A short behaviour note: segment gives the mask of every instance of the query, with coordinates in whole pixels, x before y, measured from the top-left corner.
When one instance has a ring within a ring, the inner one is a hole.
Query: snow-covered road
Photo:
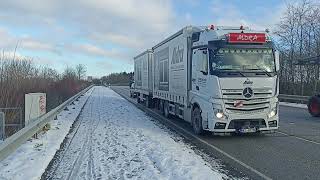
[[[95,87],[92,94],[89,98],[80,115],[77,123],[69,137],[65,148],[60,153],[47,175],[53,179],[176,179],[219,179],[226,178],[227,176],[208,166],[206,162],[189,147],[182,142],[174,140],[173,135],[169,131],[158,126],[143,112],[108,88],[104,87]]]

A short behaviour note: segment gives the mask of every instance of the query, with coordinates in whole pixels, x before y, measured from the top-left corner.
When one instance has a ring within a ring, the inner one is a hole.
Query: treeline
[[[133,74],[135,73],[131,72],[127,73],[128,72],[122,72],[120,73],[112,73],[107,76],[102,77],[101,79],[104,84],[119,85],[129,85],[129,83],[133,81]]]
[[[275,33],[279,38],[278,47],[281,53],[280,60],[281,65],[280,78],[280,93],[287,94],[312,95],[319,92],[319,66],[316,62],[320,63],[320,5],[308,0],[304,0],[297,3],[292,3],[287,5],[287,9],[281,18],[281,22],[277,26]],[[310,58],[317,60],[313,64],[309,64]],[[319,57],[317,58],[311,58],[312,57]]]
[[[33,63],[31,59],[23,58],[13,58],[5,55],[1,55],[0,60],[0,108],[19,107],[24,111],[24,97],[26,93],[42,92],[47,94],[47,111],[57,106],[67,99],[86,87],[88,83],[82,79],[85,74],[85,68],[82,64],[75,67],[67,67],[63,73],[59,73],[54,69],[47,67],[41,67]]]

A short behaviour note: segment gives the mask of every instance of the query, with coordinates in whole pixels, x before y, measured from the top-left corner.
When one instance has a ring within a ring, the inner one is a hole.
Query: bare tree
[[[86,67],[82,64],[78,64],[76,67],[76,72],[78,80],[80,80],[84,78],[86,74]]]
[[[291,94],[312,95],[317,89],[317,83],[319,80],[319,64],[315,63],[311,66],[304,60],[311,57],[319,56],[320,50],[320,16],[319,5],[309,0],[302,0],[299,2],[294,2],[290,4],[287,4],[287,8],[282,17],[280,22],[277,26],[275,33],[279,38],[278,45],[281,52],[281,61],[280,84],[280,92],[283,93]]]

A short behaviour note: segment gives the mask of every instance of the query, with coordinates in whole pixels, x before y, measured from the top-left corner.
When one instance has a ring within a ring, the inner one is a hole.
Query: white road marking
[[[320,143],[312,140],[310,140],[300,137],[293,135],[288,134],[281,131],[276,131],[277,133],[292,137],[293,137],[300,140],[315,144],[320,145]]]

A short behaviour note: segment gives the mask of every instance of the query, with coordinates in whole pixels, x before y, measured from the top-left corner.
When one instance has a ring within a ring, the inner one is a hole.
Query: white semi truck
[[[245,133],[278,130],[279,119],[278,114],[278,106],[279,80],[278,76],[279,64],[279,54],[266,31],[255,31],[243,26],[237,27],[216,27],[212,26],[206,27],[188,26],[141,54],[134,58],[134,70],[135,90],[138,102],[144,102],[149,107],[158,107],[166,117],[176,116],[190,123],[195,133],[200,134],[206,131],[218,133],[228,133],[234,132]]]

